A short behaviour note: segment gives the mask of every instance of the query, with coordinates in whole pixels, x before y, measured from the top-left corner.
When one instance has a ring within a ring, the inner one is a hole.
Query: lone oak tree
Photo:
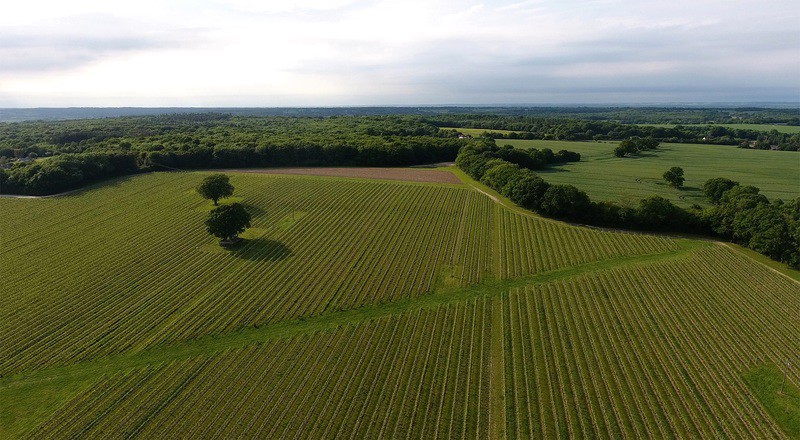
[[[205,223],[208,232],[212,235],[221,239],[222,242],[234,243],[239,240],[238,234],[242,233],[248,227],[250,227],[251,215],[244,206],[238,203],[221,206],[210,211]]]
[[[213,200],[214,205],[218,207],[218,200],[221,198],[232,196],[234,188],[232,184],[230,184],[228,175],[222,174],[213,174],[208,176],[207,176],[197,188],[197,192],[204,198]]]
[[[683,178],[684,172],[681,167],[672,167],[663,174],[663,178],[672,186],[675,188],[681,188],[683,185],[685,179]]]

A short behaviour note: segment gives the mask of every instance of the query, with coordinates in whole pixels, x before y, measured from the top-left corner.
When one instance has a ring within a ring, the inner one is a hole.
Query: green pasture
[[[668,198],[678,205],[687,207],[693,204],[706,205],[707,201],[702,193],[702,184],[710,178],[723,177],[761,188],[763,194],[772,199],[778,198],[789,200],[800,196],[800,152],[741,149],[733,146],[665,143],[658,150],[642,152],[638,157],[617,158],[612,154],[617,142],[585,142],[497,139],[498,146],[508,144],[522,148],[550,148],[555,151],[565,149],[581,153],[581,161],[553,167],[539,172],[548,182],[556,184],[571,184],[588,193],[592,199],[617,201],[624,203],[637,203],[639,199],[655,194]],[[682,167],[685,172],[685,187],[679,190],[672,188],[663,180],[662,174],[672,166]]]

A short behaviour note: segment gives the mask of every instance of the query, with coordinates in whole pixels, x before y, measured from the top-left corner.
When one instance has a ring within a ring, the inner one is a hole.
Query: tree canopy
[[[584,192],[571,185],[554,185],[549,187],[542,197],[541,207],[541,211],[546,214],[551,216],[570,219],[581,219],[588,216],[591,206],[589,196]]]
[[[229,180],[229,176],[222,174],[213,174],[204,178],[200,185],[197,188],[197,192],[203,197],[207,199],[213,200],[214,205],[218,206],[218,200],[222,198],[229,197],[233,194],[234,188]]]
[[[244,232],[246,228],[250,227],[251,215],[242,204],[236,203],[220,206],[210,211],[205,223],[208,232],[212,235],[219,238],[224,241],[233,242],[237,240],[240,233]]]
[[[677,188],[681,188],[683,185],[685,180],[684,175],[684,170],[680,167],[672,167],[663,174],[664,180],[668,182],[672,187]]]
[[[725,192],[740,184],[738,182],[722,177],[713,178],[706,181],[703,186],[703,191],[712,203],[717,204],[720,200]]]
[[[630,155],[635,155],[644,150],[650,150],[657,149],[659,145],[658,141],[650,137],[645,138],[633,137],[629,139],[621,141],[619,145],[614,150],[614,155],[618,157],[624,157]]]

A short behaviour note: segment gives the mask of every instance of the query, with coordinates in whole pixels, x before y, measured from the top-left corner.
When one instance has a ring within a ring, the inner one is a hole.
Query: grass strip
[[[117,354],[74,364],[25,372],[0,379],[0,390],[6,391],[33,383],[58,378],[71,377],[77,380],[90,376],[200,355],[206,355],[232,348],[262,343],[273,339],[284,338],[320,331],[335,329],[341,326],[421,309],[430,309],[446,303],[463,301],[483,296],[499,295],[513,288],[546,283],[556,280],[573,277],[586,273],[629,265],[647,264],[679,259],[708,243],[680,240],[678,250],[649,255],[624,257],[579,265],[519,278],[503,280],[491,279],[479,284],[465,288],[444,288],[431,294],[316,316],[280,322],[263,326],[249,327],[239,331],[203,337],[197,339],[153,347],[147,350]]]
[[[743,375],[746,383],[767,411],[786,434],[791,438],[800,439],[800,390],[790,381],[784,378],[784,372],[777,366],[773,364],[767,364],[756,367]]]

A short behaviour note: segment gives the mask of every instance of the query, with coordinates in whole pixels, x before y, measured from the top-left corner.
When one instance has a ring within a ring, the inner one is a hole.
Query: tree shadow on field
[[[249,213],[254,217],[259,217],[264,215],[265,211],[262,207],[255,205],[247,203],[242,203],[242,204]]]
[[[701,202],[698,204],[702,204],[702,202],[707,201],[705,195],[700,188],[696,187],[683,187],[679,190],[680,192],[679,199],[689,202]]]
[[[255,239],[246,239],[241,243],[229,249],[230,255],[246,260],[263,262],[272,261],[279,261],[287,258],[292,255],[292,250],[282,243],[277,241],[264,238],[257,238]]]
[[[570,172],[570,170],[568,169],[562,168],[548,167],[550,168],[546,168],[535,170],[534,171],[535,173],[544,174],[552,174]]]
[[[120,176],[87,184],[53,194],[47,194],[40,197],[54,198],[52,197],[65,198],[79,196],[94,190],[109,189],[115,189],[124,185],[139,174],[133,174],[135,175]],[[1,190],[0,194],[5,194]]]
[[[626,156],[625,159],[637,159],[654,158],[659,157],[658,150],[646,150],[644,151],[640,151],[634,155]]]

